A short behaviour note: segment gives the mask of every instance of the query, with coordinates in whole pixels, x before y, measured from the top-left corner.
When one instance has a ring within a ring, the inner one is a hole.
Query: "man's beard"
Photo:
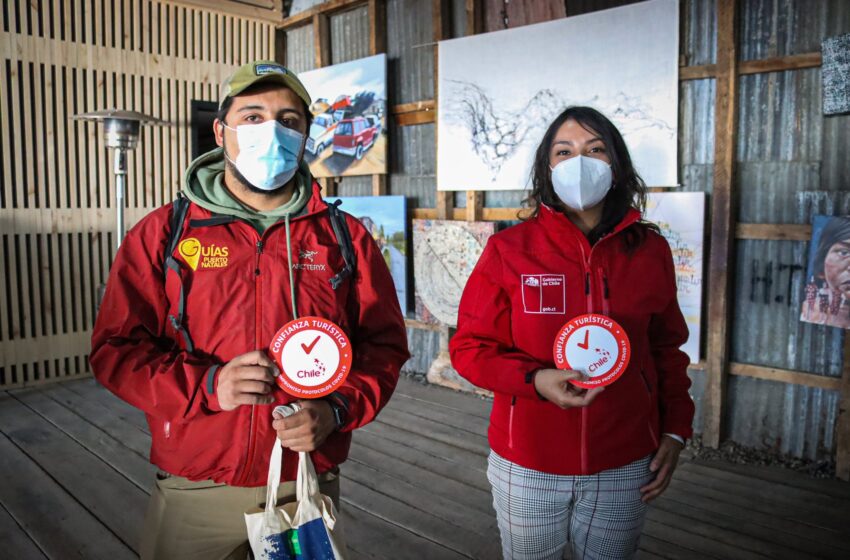
[[[225,164],[239,183],[247,190],[253,193],[272,196],[277,194],[286,187],[289,182],[285,183],[279,187],[271,190],[267,190],[259,188],[249,182],[230,160],[226,156],[225,160]]]

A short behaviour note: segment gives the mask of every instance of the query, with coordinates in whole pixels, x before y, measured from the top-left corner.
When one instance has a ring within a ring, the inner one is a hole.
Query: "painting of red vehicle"
[[[364,154],[374,143],[378,134],[378,129],[369,119],[362,117],[353,117],[355,118],[343,119],[337,124],[333,140],[333,152],[351,156],[358,160],[362,159]]]

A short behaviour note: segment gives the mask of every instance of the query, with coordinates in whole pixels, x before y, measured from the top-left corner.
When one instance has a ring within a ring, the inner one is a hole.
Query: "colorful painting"
[[[413,220],[414,270],[416,294],[415,301],[416,318],[421,321],[434,324],[456,325],[459,303],[465,285],[483,251],[486,242],[495,232],[495,223],[433,220]]]
[[[358,219],[372,235],[381,251],[392,276],[401,310],[405,314],[408,309],[407,272],[408,238],[406,224],[406,198],[402,196],[364,196],[360,197],[324,197],[328,203],[338,200],[342,201],[340,208]]]
[[[678,301],[689,330],[689,339],[681,349],[688,354],[692,363],[697,363],[700,358],[701,317],[703,286],[703,250],[704,238],[705,194],[700,192],[649,193],[645,218],[658,225],[670,246],[673,256],[678,292]]]
[[[850,217],[814,216],[813,226],[806,277],[806,281],[800,319],[802,321],[847,329],[850,328]]]
[[[299,77],[314,100],[309,110],[313,113],[313,121],[305,149],[305,157],[315,177],[327,177],[386,174],[387,129],[386,124],[386,55],[383,54],[301,73]]]
[[[650,186],[677,186],[679,0],[654,0],[528,26],[439,42],[438,190],[506,190],[527,188],[533,155],[549,123],[569,105],[593,106],[611,119],[623,134],[638,172]]]

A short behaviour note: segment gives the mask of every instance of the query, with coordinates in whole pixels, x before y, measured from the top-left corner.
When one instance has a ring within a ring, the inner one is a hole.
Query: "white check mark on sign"
[[[319,334],[313,341],[313,342],[308,345],[306,345],[302,343],[301,346],[305,353],[309,355],[321,337]]]

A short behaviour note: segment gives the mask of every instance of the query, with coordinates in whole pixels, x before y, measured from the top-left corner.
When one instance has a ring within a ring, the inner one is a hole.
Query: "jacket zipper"
[[[258,239],[256,243],[256,252],[254,276],[255,276],[255,346],[258,350],[261,346],[261,328],[262,322],[261,289],[260,258],[263,251],[263,243],[262,239]],[[256,443],[256,405],[252,405],[249,427],[249,437],[248,446],[245,463],[240,481],[242,483],[246,482],[251,470]]]
[[[596,269],[596,270],[599,281],[602,288],[602,314],[608,317],[610,313],[609,298],[609,290],[607,277],[601,267]]]
[[[514,395],[511,399],[511,404],[509,414],[508,440],[508,448],[513,450],[513,434],[514,416],[515,406],[518,398]]]

